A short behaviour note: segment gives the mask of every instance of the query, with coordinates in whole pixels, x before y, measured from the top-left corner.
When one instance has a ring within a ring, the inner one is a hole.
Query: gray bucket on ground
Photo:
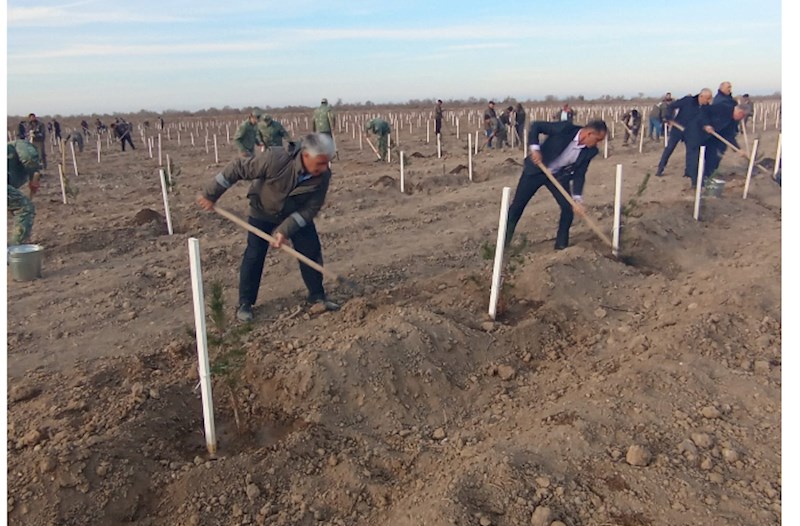
[[[30,281],[41,277],[41,273],[43,256],[43,246],[36,244],[22,244],[8,247],[8,260],[13,279],[17,281]]]
[[[719,179],[714,178],[709,181],[707,188],[707,196],[717,198],[721,197],[723,191],[726,183],[726,181]]]

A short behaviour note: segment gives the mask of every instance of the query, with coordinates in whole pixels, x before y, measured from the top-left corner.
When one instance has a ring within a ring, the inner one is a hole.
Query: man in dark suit
[[[676,121],[682,128],[686,128],[689,124],[696,120],[701,110],[701,106],[710,105],[712,100],[712,93],[710,89],[704,88],[695,96],[688,95],[669,104],[667,111],[667,119]],[[683,131],[674,126],[670,128],[667,146],[663,152],[655,175],[661,177],[669,159],[678,143],[685,140]]]
[[[528,141],[529,153],[525,160],[522,174],[509,209],[506,246],[510,243],[518,222],[527,204],[541,186],[547,187],[561,208],[561,212],[555,245],[556,250],[565,249],[569,243],[569,232],[574,216],[574,211],[567,199],[562,195],[537,164],[541,163],[546,166],[565,190],[570,191],[570,181],[572,185],[572,195],[577,204],[576,212],[584,212],[580,206],[587,168],[591,160],[598,152],[596,145],[605,139],[607,131],[606,123],[601,120],[595,120],[582,127],[567,121],[559,122],[535,121],[531,124]],[[538,137],[543,134],[548,135],[547,140],[540,144]]]

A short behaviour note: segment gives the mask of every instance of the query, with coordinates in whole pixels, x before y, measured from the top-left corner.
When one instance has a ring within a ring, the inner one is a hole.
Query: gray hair
[[[333,158],[336,152],[336,146],[332,137],[326,134],[318,133],[311,133],[302,138],[302,149],[313,157],[324,155],[329,159]]]
[[[713,96],[713,93],[711,89],[707,88],[703,88],[699,93],[700,95],[704,94]]]

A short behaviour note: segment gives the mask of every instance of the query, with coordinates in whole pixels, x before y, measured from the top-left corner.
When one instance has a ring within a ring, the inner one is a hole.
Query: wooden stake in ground
[[[167,226],[169,235],[173,235],[173,230],[171,217],[168,198],[167,189],[164,170],[159,168],[159,173],[160,177],[163,200],[165,211]]]
[[[612,237],[612,252],[615,257],[619,256],[620,231],[621,213],[622,172],[622,165],[617,163],[616,168],[615,195],[613,228]]]
[[[696,183],[696,191],[693,218],[698,222],[700,219],[700,207],[702,195],[703,180],[704,164],[705,164],[704,160],[706,147],[701,145],[700,149],[697,178]]]
[[[63,169],[61,165],[59,163],[58,167],[60,184],[61,186],[62,198],[63,204],[67,204],[66,190],[65,185],[65,180]]]
[[[777,180],[777,175],[780,167],[781,161],[781,134],[778,135],[777,149],[772,176],[773,180]]]
[[[501,206],[499,221],[497,241],[496,245],[493,272],[491,286],[489,309],[488,313],[492,320],[496,320],[497,308],[497,304],[499,299],[501,284],[503,260],[507,227],[508,210],[511,192],[511,187],[504,187],[502,191]]]
[[[190,272],[192,287],[196,336],[198,356],[198,365],[204,421],[204,426],[207,449],[212,458],[216,455],[217,447],[213,406],[213,401],[206,329],[204,296],[199,245],[198,239],[190,237],[188,241],[190,260]]]
[[[543,163],[540,162],[536,164],[548,178],[555,187],[566,199],[575,210],[582,210],[567,191],[561,185],[550,171]],[[579,212],[578,214],[590,227],[595,233],[599,237],[611,248],[613,249],[613,243],[591,219],[584,213]]]
[[[471,133],[468,133],[468,169],[469,179],[471,183],[473,180],[473,162],[472,155],[473,157],[472,150],[472,137]]]
[[[755,138],[749,164],[744,188],[743,193],[743,199],[746,199],[748,194],[751,178],[756,156],[759,140]]]
[[[401,193],[404,193],[404,152],[400,150],[400,189]]]
[[[219,164],[219,157],[218,150],[217,137],[215,133],[213,136],[214,151],[215,159],[215,164]]]
[[[77,179],[78,176],[78,170],[76,158],[74,148],[74,144],[71,140],[70,142],[70,146],[71,154],[74,170],[74,172]]]

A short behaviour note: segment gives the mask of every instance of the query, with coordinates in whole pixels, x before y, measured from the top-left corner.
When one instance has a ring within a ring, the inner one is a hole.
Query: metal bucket
[[[726,181],[720,179],[712,178],[708,183],[706,187],[706,195],[709,197],[715,197],[717,198],[721,197],[726,183]]]
[[[13,279],[17,281],[30,281],[41,277],[41,273],[43,256],[43,246],[36,244],[22,244],[8,247],[8,260]]]

